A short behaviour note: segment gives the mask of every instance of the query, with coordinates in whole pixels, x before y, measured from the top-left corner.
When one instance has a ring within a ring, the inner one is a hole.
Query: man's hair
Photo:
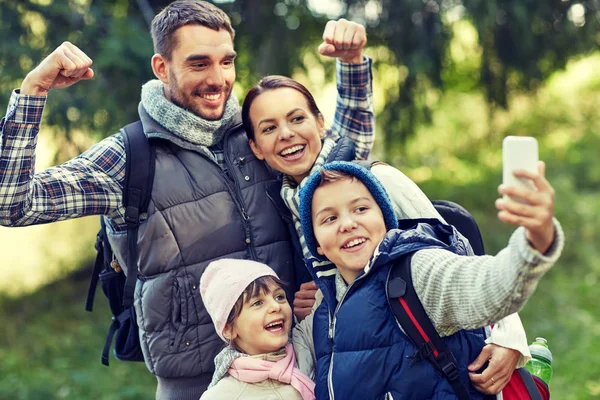
[[[235,35],[235,31],[227,14],[214,5],[206,1],[192,0],[176,0],[165,8],[158,14],[154,18],[151,25],[151,34],[154,46],[154,52],[162,55],[165,59],[170,60],[173,52],[178,43],[177,38],[175,34],[178,29],[186,25],[200,25],[217,31],[223,29],[229,32],[233,41]]]
[[[308,89],[303,85],[295,80],[288,77],[277,75],[272,75],[263,78],[253,87],[247,93],[242,106],[242,116],[243,124],[249,139],[255,140],[255,134],[249,114],[251,106],[256,99],[262,94],[269,91],[281,88],[289,88],[297,91],[304,96],[307,102],[310,112],[317,118],[321,116],[322,114],[319,109],[314,98]]]
[[[226,325],[229,325],[233,324],[234,320],[239,316],[243,308],[244,304],[248,303],[252,298],[256,297],[260,294],[266,294],[272,286],[279,288],[284,289],[286,285],[285,282],[274,276],[268,275],[270,276],[263,276],[256,279],[247,286],[234,305],[227,319]]]

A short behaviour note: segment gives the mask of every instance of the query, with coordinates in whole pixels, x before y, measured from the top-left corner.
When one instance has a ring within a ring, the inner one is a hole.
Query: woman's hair
[[[251,299],[261,294],[266,294],[269,290],[270,287],[275,286],[284,289],[286,285],[285,282],[274,276],[262,276],[250,283],[242,293],[234,305],[226,321],[226,325],[232,325],[235,320],[240,314],[243,308],[244,304],[248,303]]]
[[[255,140],[255,135],[252,122],[249,115],[251,106],[256,99],[262,94],[275,89],[284,88],[290,88],[295,90],[302,94],[305,98],[309,107],[310,112],[317,118],[321,116],[322,114],[319,109],[314,98],[308,89],[300,83],[288,77],[277,75],[272,75],[263,78],[253,87],[248,91],[244,100],[242,108],[242,118],[244,127],[248,137],[248,139]]]

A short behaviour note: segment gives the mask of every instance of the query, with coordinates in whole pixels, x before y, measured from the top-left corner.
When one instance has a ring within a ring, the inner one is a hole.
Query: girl
[[[213,321],[217,333],[228,345],[215,359],[215,373],[208,390],[202,395],[201,400],[239,399],[294,399],[301,400],[314,399],[314,383],[296,367],[296,360],[292,345],[288,343],[292,320],[291,308],[285,295],[284,284],[270,267],[254,261],[230,259],[222,259],[209,264],[200,281],[200,289],[203,302]]]
[[[249,139],[250,146],[255,155],[283,175],[281,185],[270,189],[269,198],[276,203],[284,202],[277,209],[287,208],[292,213],[283,217],[289,222],[292,233],[298,237],[297,250],[305,258],[311,258],[302,232],[299,215],[299,192],[309,174],[320,169],[328,161],[348,161],[366,156],[358,148],[354,151],[348,151],[339,135],[325,136],[324,119],[311,93],[300,83],[290,78],[279,76],[267,76],[247,93],[242,109],[243,123]],[[487,343],[494,344],[485,348],[477,359],[470,367],[472,383],[481,392],[497,395],[508,381],[515,367],[523,367],[530,358],[525,332],[518,315],[514,314],[498,322]],[[371,171],[382,183],[391,199],[396,219],[432,218],[443,219],[422,191],[400,171],[386,164],[381,163],[372,167]],[[296,295],[294,302],[296,315],[303,318],[311,312],[312,300],[307,300],[302,288],[314,283],[305,283]],[[300,282],[313,280],[304,267],[300,265],[298,275],[305,273]],[[489,360],[489,366],[481,374],[476,372]],[[299,358],[311,359],[300,352]],[[494,384],[490,384],[490,377],[495,377]],[[296,310],[296,303],[301,311]],[[331,265],[332,272],[335,267]]]

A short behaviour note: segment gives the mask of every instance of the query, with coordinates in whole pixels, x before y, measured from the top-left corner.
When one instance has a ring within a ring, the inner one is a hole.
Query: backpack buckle
[[[458,379],[459,378],[459,374],[458,369],[455,363],[451,361],[446,359],[444,363],[440,363],[440,366],[443,373],[446,376],[449,381],[453,381]]]
[[[434,348],[431,342],[423,342],[417,349],[413,355],[408,357],[412,359],[408,367],[412,367],[416,363],[429,358],[433,353],[435,349]]]
[[[130,225],[136,226],[138,224],[139,220],[139,209],[136,207],[131,206],[127,206],[125,212],[124,219],[127,224]]]

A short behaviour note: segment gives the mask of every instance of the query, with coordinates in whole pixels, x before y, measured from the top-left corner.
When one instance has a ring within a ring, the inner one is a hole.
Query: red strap
[[[403,297],[399,297],[398,299],[400,303],[417,329],[426,342],[430,343],[433,349],[433,353],[436,358],[437,358],[439,354],[437,350],[433,345],[433,344],[426,333],[416,319],[410,309]]]

